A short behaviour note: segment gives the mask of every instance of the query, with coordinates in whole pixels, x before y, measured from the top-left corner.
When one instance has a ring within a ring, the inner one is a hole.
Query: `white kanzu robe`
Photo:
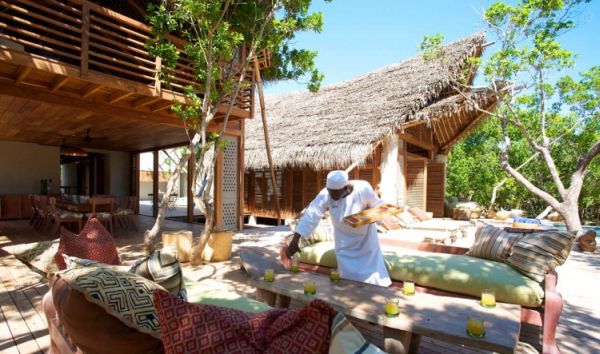
[[[303,217],[298,224],[295,231],[303,237],[309,236],[316,227],[326,211],[329,211],[334,230],[335,248],[339,274],[343,278],[383,286],[389,286],[391,281],[385,265],[378,238],[375,224],[360,226],[355,228],[344,222],[343,218],[356,213],[376,206],[382,203],[368,182],[360,180],[355,180],[350,182],[354,187],[353,191],[347,196],[336,201],[330,198],[328,191],[325,187],[310,204],[305,211]]]

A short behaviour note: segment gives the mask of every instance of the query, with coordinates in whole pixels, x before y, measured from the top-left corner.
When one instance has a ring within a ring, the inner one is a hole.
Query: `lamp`
[[[79,148],[71,146],[65,144],[63,139],[63,143],[60,146],[60,154],[61,156],[82,157],[86,157],[89,155],[88,152]]]

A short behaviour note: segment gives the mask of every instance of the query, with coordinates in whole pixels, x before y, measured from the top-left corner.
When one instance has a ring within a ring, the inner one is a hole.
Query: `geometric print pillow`
[[[538,282],[542,282],[548,272],[554,270],[558,265],[562,265],[568,257],[572,248],[575,237],[575,233],[563,231],[553,231],[546,231],[530,233],[520,239],[513,247],[511,253],[506,262],[508,264],[518,271]]]
[[[179,262],[174,252],[170,252],[164,249],[162,251],[158,250],[147,256],[136,261],[128,271],[153,281],[160,285],[172,294],[178,296],[184,300],[188,300],[183,279],[183,273]]]
[[[160,320],[163,345],[166,353],[307,353],[328,353],[331,326],[336,311],[324,301],[316,300],[300,309],[275,309],[257,313],[249,313],[234,309],[202,304],[190,304],[164,291],[154,291],[154,299]]]
[[[499,228],[492,225],[487,225],[485,224],[478,227],[475,234],[475,242],[467,253],[467,255],[480,258],[504,262],[509,256],[511,250],[516,243],[525,235],[521,233],[512,233],[506,232],[503,228]]]
[[[79,235],[74,234],[66,229],[61,227],[61,232],[59,248],[55,258],[56,263],[61,270],[66,269],[66,265],[63,258],[62,253],[71,256],[98,261],[102,263],[111,264],[115,265],[120,263],[116,245],[112,236],[100,222],[97,218],[90,218],[86,223]]]
[[[165,290],[161,286],[149,280],[135,274],[97,267],[89,267],[87,268],[73,268],[57,273],[57,276],[66,281],[70,287],[82,293],[88,301],[101,307],[109,314],[115,317],[129,327],[150,335],[155,338],[161,339],[160,326],[152,295],[155,290]]]

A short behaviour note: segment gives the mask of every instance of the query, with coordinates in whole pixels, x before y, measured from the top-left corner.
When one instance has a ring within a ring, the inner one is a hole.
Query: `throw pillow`
[[[146,257],[140,259],[135,262],[129,271],[157,283],[172,294],[180,297],[185,300],[187,299],[186,291],[184,286],[182,269],[179,262],[176,257],[175,252],[166,251],[167,247],[161,251],[156,251]]]
[[[100,223],[97,218],[90,218],[86,223],[79,235],[74,234],[66,229],[61,227],[61,235],[58,250],[55,256],[55,262],[60,270],[66,269],[66,265],[63,258],[63,254],[97,261],[108,264],[120,264],[119,258],[115,242],[108,230]]]
[[[523,237],[523,233],[511,233],[504,231],[504,229],[489,225],[483,224],[478,227],[475,234],[475,242],[467,253],[470,256],[498,261],[504,262],[508,257],[513,246]]]
[[[425,211],[417,207],[411,207],[407,209],[410,213],[420,221],[423,221],[432,219]]]
[[[23,262],[47,274],[53,274],[59,270],[54,260],[54,257],[57,252],[59,245],[59,239],[55,240],[45,241],[3,247],[2,249],[12,254]]]
[[[419,220],[414,217],[408,210],[405,206],[405,210],[401,213],[400,213],[395,216],[402,222],[407,225],[419,222]]]
[[[118,319],[127,326],[158,339],[161,338],[158,316],[152,298],[152,292],[158,289],[164,290],[161,286],[147,279],[132,273],[97,267],[87,267],[70,269],[57,273],[57,277],[64,280],[70,288],[79,291],[88,301],[101,307],[107,313]]]
[[[142,354],[149,353],[163,353],[162,341],[126,325],[119,319],[107,313],[104,308],[88,300],[84,294],[73,288],[62,278],[57,278],[51,288],[52,302],[60,321],[60,325],[69,336],[70,340],[82,351],[89,354],[120,353]]]
[[[165,353],[223,353],[227,352],[260,353],[286,353],[290,352],[301,353],[328,353],[330,338],[330,328],[335,312],[331,306],[317,299],[301,309],[275,309],[259,313],[248,313],[238,310],[210,305],[190,304],[164,291],[156,290],[153,295],[159,317]]]
[[[330,221],[329,217],[324,217],[326,218],[321,219],[319,223],[313,232],[307,237],[301,237],[298,245],[300,249],[301,249],[314,243],[321,242],[330,241],[334,241],[334,235],[333,226]],[[294,220],[290,225],[290,229],[294,231],[299,220]],[[287,243],[289,244],[293,238],[293,234],[287,237]]]
[[[570,253],[575,238],[575,234],[570,232],[552,231],[532,232],[521,238],[514,246],[511,253],[505,262],[518,271],[538,282],[542,282],[548,272],[554,270],[556,266],[563,264]]]

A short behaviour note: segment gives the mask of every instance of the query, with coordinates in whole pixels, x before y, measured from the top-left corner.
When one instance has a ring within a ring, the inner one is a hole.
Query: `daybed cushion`
[[[242,296],[230,291],[219,289],[215,289],[207,290],[206,285],[196,281],[184,277],[184,281],[187,292],[188,302],[193,303],[199,303],[236,309],[246,312],[253,313],[266,311],[271,309],[271,307],[264,303]]]
[[[546,273],[555,269],[555,267],[564,263],[571,251],[575,238],[575,234],[570,232],[554,231],[549,231],[535,232],[527,234],[516,243],[512,249],[511,253],[506,262],[511,266],[525,275],[539,282],[543,281]]]
[[[417,207],[411,207],[407,209],[412,215],[420,221],[423,221],[432,219],[433,218],[429,215],[423,210]]]
[[[539,307],[542,303],[544,293],[540,284],[516,271],[506,264],[464,255],[424,252],[414,250],[389,247],[383,246],[382,250],[390,276],[394,281],[411,280],[419,285],[476,297],[480,297],[483,289],[495,289],[497,301],[517,304],[529,307]],[[334,246],[334,242],[322,242],[306,247],[300,254],[302,262],[330,267],[336,267]]]
[[[109,353],[119,354],[124,353],[140,354],[147,353],[163,353],[162,341],[128,326],[115,317],[108,315],[105,309],[88,301],[82,293],[72,288],[63,279],[57,278],[52,287],[52,293],[53,303],[62,325],[71,339],[83,352],[92,354]]]
[[[44,241],[7,246],[3,247],[2,249],[12,254],[23,262],[47,274],[54,274],[59,270],[54,259],[54,257],[57,252],[59,245],[59,239]]]
[[[108,264],[120,264],[119,258],[115,242],[108,230],[107,231],[97,218],[91,218],[86,223],[79,235],[74,234],[61,226],[61,234],[59,247],[55,257],[55,262],[60,270],[66,269],[66,265],[63,258],[62,254],[93,260]]]

